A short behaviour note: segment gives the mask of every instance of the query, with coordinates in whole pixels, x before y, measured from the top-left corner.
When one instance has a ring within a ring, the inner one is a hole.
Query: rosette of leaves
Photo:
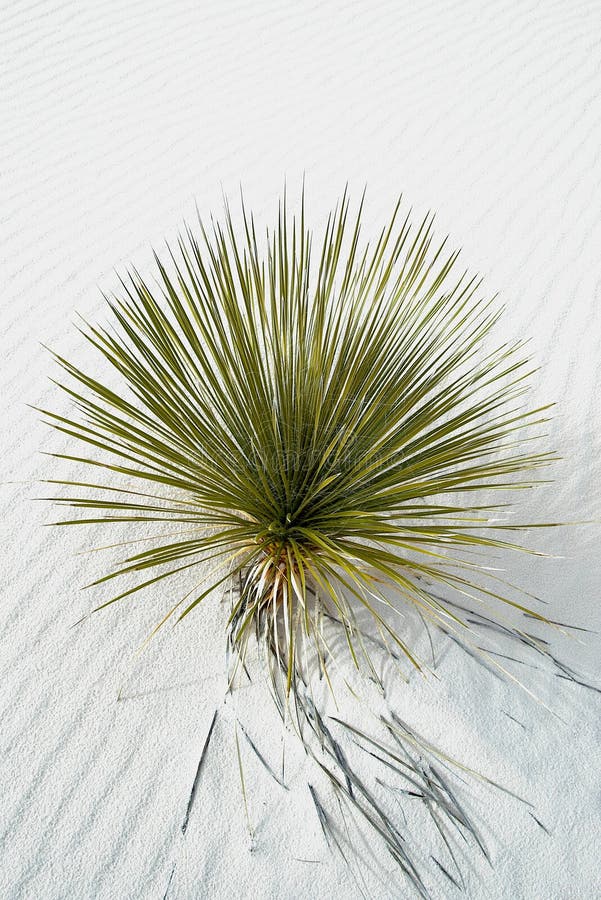
[[[69,482],[70,496],[56,499],[82,511],[66,523],[155,524],[160,536],[134,551],[96,583],[127,578],[127,585],[97,609],[127,600],[148,586],[164,581],[168,608],[162,622],[202,614],[202,600],[218,587],[236,587],[227,628],[233,674],[243,668],[251,641],[264,649],[274,697],[285,719],[288,714],[340,800],[361,813],[419,893],[427,897],[427,887],[410,854],[406,837],[349,763],[332,728],[310,697],[311,665],[329,682],[332,660],[374,673],[373,647],[419,671],[425,667],[393,615],[410,605],[428,623],[482,654],[471,637],[477,618],[468,619],[468,598],[481,602],[481,617],[537,653],[547,654],[546,645],[526,632],[502,624],[508,606],[542,622],[545,616],[519,601],[485,562],[490,550],[521,550],[513,535],[522,527],[499,515],[516,491],[533,485],[553,456],[535,442],[548,407],[529,408],[526,397],[532,368],[521,341],[495,343],[494,328],[502,308],[482,291],[480,279],[459,268],[456,253],[435,242],[431,215],[414,225],[397,203],[390,220],[372,243],[360,239],[363,199],[353,215],[346,191],[317,241],[306,223],[304,197],[296,217],[281,203],[276,226],[258,236],[253,216],[242,206],[237,227],[226,202],[223,221],[185,229],[175,246],[156,258],[157,278],[151,282],[132,269],[117,296],[106,297],[115,327],[83,326],[82,333],[123,385],[114,388],[57,355],[67,377],[59,383],[73,403],[67,415],[44,410],[53,426],[79,443],[80,449],[60,456],[90,466],[90,481]],[[486,849],[443,774],[428,755],[435,752],[396,715],[380,722],[389,737],[388,745],[355,728],[351,734],[373,758],[405,779],[405,791],[424,800],[453,860],[436,864],[457,887],[462,884],[446,825]],[[201,571],[204,581],[184,597],[173,597],[167,581],[175,573]],[[312,788],[317,813],[329,843],[341,849],[330,815]],[[333,652],[323,622],[335,623],[345,640]],[[488,663],[502,669],[498,657],[487,656]]]

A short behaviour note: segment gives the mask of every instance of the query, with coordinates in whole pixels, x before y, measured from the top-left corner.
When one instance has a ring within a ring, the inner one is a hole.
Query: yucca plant
[[[196,586],[183,598],[164,588],[168,609],[161,623],[201,613],[203,599],[220,586],[233,588],[228,629],[232,677],[246,666],[249,645],[257,643],[265,651],[274,697],[285,719],[289,717],[341,800],[362,813],[421,895],[428,891],[408,851],[404,835],[351,765],[310,691],[315,671],[332,687],[331,665],[361,669],[377,680],[374,651],[420,671],[425,666],[394,616],[409,607],[471,651],[484,654],[472,637],[478,619],[468,615],[470,599],[521,645],[548,656],[547,645],[504,619],[509,607],[542,622],[545,617],[521,601],[486,563],[490,550],[522,550],[511,534],[523,527],[506,516],[510,496],[534,483],[553,455],[535,444],[549,407],[529,408],[526,401],[531,366],[521,341],[494,343],[494,329],[502,308],[482,293],[480,279],[457,269],[458,253],[434,242],[432,215],[414,226],[398,205],[374,244],[361,242],[362,201],[352,216],[346,190],[317,246],[306,223],[304,197],[296,217],[281,203],[276,226],[259,239],[255,222],[242,203],[239,227],[226,204],[223,222],[186,228],[176,247],[157,260],[158,288],[134,270],[121,283],[121,296],[106,297],[117,328],[86,325],[82,333],[120,378],[122,389],[111,388],[61,357],[56,358],[69,377],[61,386],[73,402],[67,414],[44,411],[54,427],[87,446],[87,453],[57,454],[109,477],[63,483],[78,491],[56,500],[87,512],[67,523],[157,523],[160,534],[95,583],[139,576],[96,609],[130,598],[144,588],[189,569]],[[408,780],[404,788],[423,799],[442,835],[442,819],[480,839],[434,760],[436,752],[395,714],[378,720],[389,742],[353,725],[338,722],[374,759]],[[341,847],[326,808],[312,788],[318,816],[328,840]],[[346,661],[327,636],[330,627],[345,635]],[[456,885],[461,876],[435,862]],[[486,653],[487,662],[501,670],[500,658]],[[177,528],[164,537],[166,521]]]

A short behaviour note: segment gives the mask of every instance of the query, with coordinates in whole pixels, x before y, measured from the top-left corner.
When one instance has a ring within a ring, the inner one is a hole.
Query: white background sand
[[[221,186],[234,197],[240,180],[260,222],[272,218],[285,175],[293,193],[305,171],[308,205],[317,224],[348,181],[356,195],[368,183],[366,231],[381,224],[400,190],[417,210],[437,209],[440,235],[448,233],[509,307],[503,327],[509,336],[528,334],[542,370],[534,377],[536,399],[559,401],[548,441],[565,457],[554,472],[558,482],[524,501],[524,513],[547,520],[599,518],[601,305],[600,6],[594,2],[313,3],[38,2],[3,4],[0,64],[2,359],[2,615],[0,661],[2,779],[0,896],[9,900],[162,899],[174,867],[169,898],[354,898],[358,893],[345,867],[327,852],[307,790],[312,768],[291,752],[291,790],[284,794],[248,757],[251,816],[256,827],[255,849],[249,853],[232,738],[232,702],[223,705],[185,840],[179,831],[208,723],[224,696],[223,607],[216,596],[182,626],[165,632],[132,671],[128,667],[132,652],[186,581],[159,588],[70,629],[103,595],[79,590],[105,570],[102,555],[82,553],[111,538],[81,529],[48,529],[52,509],[30,499],[46,492],[31,480],[54,475],[53,461],[38,451],[65,447],[25,404],[55,404],[45,343],[83,363],[88,353],[73,324],[75,311],[105,320],[99,288],[114,285],[113,269],[131,261],[148,266],[151,242],[158,246],[195,208],[219,211]],[[566,720],[562,725],[518,692],[481,673],[457,648],[449,648],[439,666],[440,684],[413,681],[397,698],[412,722],[440,744],[532,797],[549,836],[517,805],[482,791],[494,868],[476,862],[466,893],[473,898],[588,900],[599,896],[601,696],[549,677],[539,692]],[[590,527],[533,536],[539,546],[564,559],[517,561],[515,578],[550,602],[552,616],[600,629],[598,528]],[[258,685],[236,699],[254,738],[266,751],[279,745],[279,733],[263,686]],[[584,644],[556,642],[564,657],[598,679],[599,638],[590,635]],[[407,897],[405,886],[373,885],[373,897]],[[435,897],[454,896],[442,877],[431,881]],[[528,725],[524,731],[501,714],[503,707]],[[124,700],[116,704],[117,687],[125,681]]]

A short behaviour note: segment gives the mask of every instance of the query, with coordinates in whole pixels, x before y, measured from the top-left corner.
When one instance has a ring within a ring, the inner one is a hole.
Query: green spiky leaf
[[[62,385],[73,405],[66,415],[44,410],[52,425],[86,448],[62,457],[87,464],[99,476],[70,484],[72,496],[57,501],[86,512],[65,522],[156,523],[159,535],[170,522],[176,530],[147,549],[138,548],[97,583],[134,575],[140,578],[97,608],[126,600],[143,588],[211,561],[210,573],[200,587],[171,605],[163,621],[175,613],[184,620],[214,588],[238,573],[243,587],[230,619],[233,645],[242,651],[252,631],[272,636],[274,652],[285,659],[285,690],[291,691],[298,635],[311,641],[320,665],[326,665],[318,618],[325,610],[343,623],[352,662],[367,655],[354,616],[358,607],[370,610],[377,631],[418,669],[421,661],[382,611],[411,604],[436,623],[461,630],[465,622],[431,587],[516,608],[544,618],[485,584],[486,570],[477,561],[479,551],[524,549],[512,539],[518,526],[497,521],[512,492],[531,485],[553,456],[532,444],[548,410],[525,405],[531,366],[520,342],[495,344],[494,329],[502,309],[482,292],[481,280],[457,268],[457,253],[435,245],[432,216],[414,226],[398,205],[373,246],[361,242],[362,201],[353,218],[346,192],[317,245],[305,220],[304,196],[299,216],[291,216],[283,200],[276,227],[260,242],[253,218],[243,207],[238,229],[226,203],[224,223],[185,229],[176,247],[157,260],[158,288],[132,270],[119,295],[108,299],[115,328],[86,325],[82,333],[119,376],[122,388],[111,388],[61,357],[55,357],[67,376]],[[490,502],[491,492],[502,492],[498,505]]]

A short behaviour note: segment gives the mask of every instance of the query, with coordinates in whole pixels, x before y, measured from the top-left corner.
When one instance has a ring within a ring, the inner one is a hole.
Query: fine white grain
[[[75,314],[107,321],[99,288],[110,288],[128,261],[150,268],[151,250],[194,214],[194,205],[219,214],[222,188],[235,200],[240,182],[259,222],[271,222],[284,181],[296,197],[304,172],[309,215],[319,225],[347,182],[356,196],[368,185],[366,230],[379,228],[401,191],[418,212],[436,209],[440,234],[447,234],[508,306],[503,328],[508,337],[528,335],[540,370],[534,377],[535,401],[558,401],[548,440],[564,457],[555,470],[556,483],[524,499],[522,515],[544,520],[600,520],[601,356],[601,10],[595,0],[562,0],[334,3],[63,2],[3,3],[0,66],[0,248],[2,393],[0,712],[2,771],[0,896],[5,900],[113,900],[220,898],[307,900],[359,896],[347,869],[327,851],[306,786],[315,773],[289,740],[291,790],[286,794],[248,756],[247,791],[257,837],[249,850],[233,736],[235,705],[262,750],[278,753],[280,736],[263,684],[224,702],[224,606],[217,595],[175,630],[168,629],[132,668],[131,655],[185,582],[158,587],[71,629],[101,596],[80,588],[105,572],[102,555],[85,552],[113,535],[44,527],[56,514],[34,498],[46,492],[35,480],[55,475],[52,459],[39,452],[65,449],[26,404],[52,405],[57,396],[46,376],[56,374],[42,343],[84,364],[89,354],[74,326]],[[468,897],[516,900],[591,900],[601,895],[598,848],[601,825],[601,696],[550,678],[539,691],[564,719],[563,725],[514,689],[492,680],[452,647],[439,663],[440,685],[414,681],[396,694],[406,718],[445,748],[531,797],[551,835],[544,834],[521,807],[482,791],[483,823],[494,866],[476,863],[467,883]],[[550,617],[601,630],[599,528],[593,525],[532,536],[553,558],[517,563],[512,578],[548,601]],[[558,640],[558,650],[593,679],[601,679],[598,636],[590,635],[583,644]],[[220,711],[185,836],[180,829],[206,734],[216,706]],[[373,898],[409,896],[406,885],[372,879]],[[434,897],[454,896],[442,874],[433,881]],[[503,708],[528,725],[527,733],[502,715]]]

